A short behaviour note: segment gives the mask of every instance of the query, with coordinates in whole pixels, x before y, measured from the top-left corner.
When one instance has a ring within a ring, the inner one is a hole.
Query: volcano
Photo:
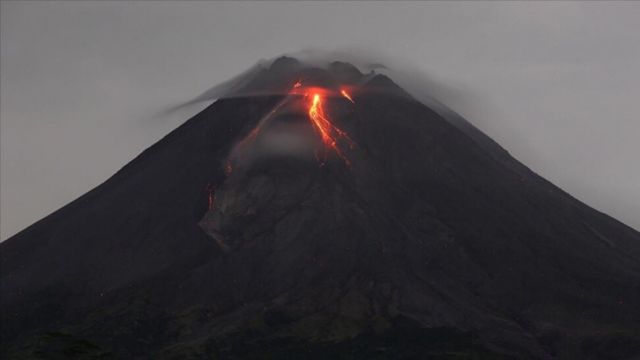
[[[640,233],[589,207],[529,170],[469,123],[451,111],[419,102],[384,74],[364,73],[350,63],[336,62],[319,68],[286,56],[246,73],[226,94],[135,158],[104,183],[1,244],[2,358],[299,359],[389,359],[631,359],[640,356]]]

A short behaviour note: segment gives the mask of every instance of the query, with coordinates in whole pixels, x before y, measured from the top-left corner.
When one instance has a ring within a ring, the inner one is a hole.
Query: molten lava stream
[[[349,94],[345,89],[343,89],[340,91],[343,96],[351,102],[355,104],[355,102]]]
[[[339,141],[343,141],[349,144],[352,148],[354,144],[346,132],[333,125],[328,116],[325,114],[323,98],[320,93],[317,92],[312,95],[308,113],[310,120],[320,135],[322,142],[327,146],[333,149],[340,158],[344,161],[346,165],[350,166],[351,163],[343,153],[340,147]]]

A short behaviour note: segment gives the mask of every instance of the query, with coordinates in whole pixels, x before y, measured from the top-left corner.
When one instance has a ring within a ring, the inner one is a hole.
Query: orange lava
[[[355,104],[354,100],[352,98],[349,94],[345,89],[342,89],[341,92],[341,94],[351,102]]]
[[[349,138],[348,134],[337,127],[335,127],[326,114],[323,105],[323,98],[321,94],[315,91],[311,96],[311,101],[308,112],[309,117],[314,127],[318,132],[323,143],[328,147],[334,150],[339,157],[349,166],[350,162],[340,148],[340,141],[345,142],[351,147],[353,147],[353,141]]]
[[[325,147],[333,150],[344,162],[348,166],[352,165],[349,160],[340,147],[346,145],[353,149],[355,144],[351,139],[346,132],[334,125],[329,116],[325,110],[325,99],[328,97],[340,96],[336,92],[322,87],[304,87],[300,79],[293,86],[289,95],[298,95],[308,100],[308,113],[309,119],[314,128],[318,133]],[[353,103],[354,101],[346,90],[342,89],[339,93]],[[320,162],[324,163],[324,158],[316,154],[316,156]]]

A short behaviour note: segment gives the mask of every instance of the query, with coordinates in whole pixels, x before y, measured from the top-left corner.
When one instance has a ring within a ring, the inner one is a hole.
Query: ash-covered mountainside
[[[1,244],[2,356],[9,358],[221,358],[434,358],[629,359],[640,354],[640,233],[583,204],[527,169],[491,140],[460,118],[448,118],[415,100],[383,74],[363,74],[351,64],[336,62],[324,68],[309,66],[291,58],[280,58],[268,66],[260,66],[234,81],[227,97],[221,98],[147,150],[98,187]]]

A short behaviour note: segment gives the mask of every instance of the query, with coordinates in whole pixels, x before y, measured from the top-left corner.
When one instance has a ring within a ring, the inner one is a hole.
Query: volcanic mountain
[[[225,95],[139,155],[106,182],[1,244],[2,358],[161,358],[184,359],[286,358],[581,359],[626,359],[640,356],[640,233],[589,207],[533,173],[485,135],[452,112],[435,109],[416,100],[386,76],[373,72],[366,74],[344,61],[318,68],[284,56],[247,73]]]

